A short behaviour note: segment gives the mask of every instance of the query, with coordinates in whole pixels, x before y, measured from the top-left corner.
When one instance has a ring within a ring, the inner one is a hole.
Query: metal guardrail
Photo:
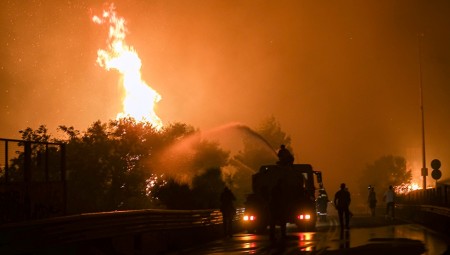
[[[413,205],[401,204],[397,204],[396,207],[397,208],[401,210],[405,210],[418,211],[429,213],[441,216],[448,217],[450,220],[450,208],[441,207],[437,206],[427,205]]]
[[[195,229],[212,227],[222,223],[222,214],[217,210],[156,210],[151,209],[147,210],[122,211],[82,214],[27,222],[7,224],[0,226],[0,254],[11,254],[27,252],[48,247],[60,246],[94,240],[113,238],[119,236],[130,236],[139,235],[145,233],[167,231],[179,231],[183,229]],[[243,213],[243,209],[238,209],[234,220],[239,219]]]
[[[450,234],[450,185],[443,184],[439,184],[436,188],[417,190],[412,191],[404,195],[398,196],[396,207],[402,217],[411,221],[424,225],[442,233]]]
[[[426,205],[430,205],[442,207],[450,208],[450,185],[441,184],[443,185],[438,185],[438,187],[424,190],[423,189],[419,190],[415,190],[408,193],[404,195],[398,197],[399,203],[406,204]]]
[[[438,232],[448,235],[450,235],[450,208],[443,207],[439,206],[428,205],[410,204],[396,204],[396,215],[398,215],[402,218],[428,227]]]

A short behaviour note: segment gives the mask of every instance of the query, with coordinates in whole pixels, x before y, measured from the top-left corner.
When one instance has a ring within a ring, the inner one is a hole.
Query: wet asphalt
[[[374,217],[367,215],[354,215],[350,222],[350,229],[342,230],[339,225],[335,214],[331,213],[325,221],[317,223],[316,232],[299,232],[295,225],[287,225],[287,238],[282,238],[277,228],[277,238],[274,242],[269,239],[268,232],[259,234],[242,232],[205,244],[180,251],[173,254],[299,254],[382,254],[411,255],[420,254],[433,255],[450,254],[450,237],[442,235],[424,227],[397,219],[389,219],[382,215]]]

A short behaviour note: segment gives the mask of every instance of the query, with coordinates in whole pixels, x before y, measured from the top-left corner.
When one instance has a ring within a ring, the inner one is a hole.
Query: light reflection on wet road
[[[375,218],[371,218],[367,216],[361,216],[359,217],[353,217],[353,227],[349,230],[341,232],[339,226],[337,226],[335,217],[330,217],[326,223],[318,223],[317,232],[297,232],[295,225],[288,225],[288,237],[284,240],[279,240],[274,243],[270,242],[268,235],[259,235],[244,233],[235,234],[232,238],[226,238],[219,240],[197,247],[185,250],[176,254],[384,254],[425,254],[429,255],[444,254],[450,244],[450,238],[441,235],[425,228],[419,225],[411,224],[404,224],[398,221],[390,222],[381,217]],[[374,225],[372,221],[377,221]]]

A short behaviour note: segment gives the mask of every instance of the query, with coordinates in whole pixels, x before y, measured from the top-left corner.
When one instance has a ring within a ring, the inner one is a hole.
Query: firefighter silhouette
[[[277,164],[282,165],[292,165],[294,161],[294,158],[290,151],[288,150],[284,144],[282,144],[277,154],[279,160],[277,163]]]
[[[317,209],[319,216],[319,220],[322,221],[326,221],[327,213],[327,208],[329,200],[328,196],[325,190],[324,189],[320,189],[322,190],[319,190],[319,194],[317,200]]]

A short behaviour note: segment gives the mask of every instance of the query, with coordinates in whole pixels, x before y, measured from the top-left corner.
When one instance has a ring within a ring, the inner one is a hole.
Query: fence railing
[[[163,247],[157,247],[165,243],[165,246],[170,246],[167,242],[172,242],[177,245],[184,242],[198,238],[213,238],[221,234],[222,214],[217,210],[149,210],[121,211],[83,214],[17,223],[11,223],[0,226],[0,254],[7,254],[26,253],[32,251],[44,251],[50,247],[53,251],[56,247],[74,247],[78,249],[88,242],[95,243],[99,240],[110,240],[114,238],[127,236],[133,239],[132,249],[138,249],[142,244],[142,239],[146,235],[152,235],[153,242],[159,239],[151,250],[168,249]],[[234,220],[241,218],[243,210],[238,209]],[[189,233],[181,237],[181,233]]]
[[[430,205],[450,208],[450,185],[439,185],[435,188],[422,190],[418,190],[412,191],[407,194],[399,196],[399,203],[406,204],[426,205]]]
[[[61,143],[39,142],[0,138],[0,223],[15,222],[26,220],[60,216],[66,213],[66,194],[65,144]]]

